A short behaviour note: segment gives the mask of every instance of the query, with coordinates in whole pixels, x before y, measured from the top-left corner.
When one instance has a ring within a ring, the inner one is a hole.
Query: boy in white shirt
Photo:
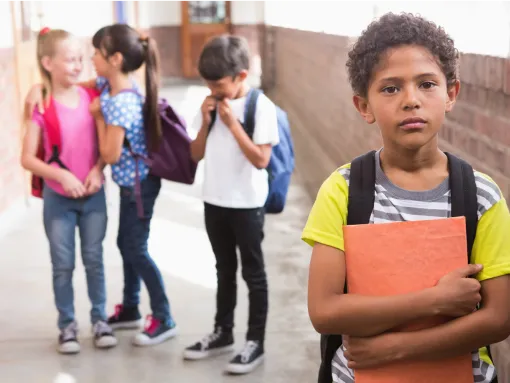
[[[205,205],[205,225],[215,257],[218,281],[217,304],[214,332],[184,350],[184,358],[196,360],[231,351],[234,343],[233,332],[237,290],[236,275],[238,262],[237,247],[240,251],[240,258],[243,278],[247,284],[249,292],[249,326],[244,347],[227,365],[227,372],[238,374],[250,373],[262,362],[264,353],[264,341],[268,304],[267,281],[261,244],[263,239],[264,207],[268,194],[268,174],[266,170],[271,156],[272,147],[279,143],[276,107],[263,93],[258,97],[255,114],[255,124],[252,139],[244,129],[245,109],[250,88],[246,80],[248,75],[250,56],[246,40],[236,36],[225,35],[214,38],[205,45],[201,54],[198,67],[201,77],[206,81],[211,93],[204,101],[195,122],[198,134],[191,146],[192,155],[195,161],[205,160],[203,194]]]

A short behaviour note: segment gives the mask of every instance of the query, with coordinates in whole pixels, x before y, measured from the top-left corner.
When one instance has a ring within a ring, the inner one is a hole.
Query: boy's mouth
[[[400,122],[399,127],[400,127],[405,130],[412,130],[423,129],[425,126],[427,122],[423,119],[419,117],[412,117],[404,120]]]

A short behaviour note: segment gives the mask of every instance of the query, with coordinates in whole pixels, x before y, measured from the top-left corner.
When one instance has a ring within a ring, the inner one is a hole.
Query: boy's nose
[[[403,105],[404,110],[408,110],[415,109],[420,107],[420,102],[417,96],[416,92],[411,90],[412,91],[406,91],[405,93]]]

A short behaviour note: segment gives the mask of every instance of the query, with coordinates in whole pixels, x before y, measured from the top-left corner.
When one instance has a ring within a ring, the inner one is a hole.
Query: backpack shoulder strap
[[[45,110],[43,117],[44,122],[46,129],[48,139],[51,150],[51,156],[48,163],[56,162],[61,168],[68,169],[61,161],[59,156],[62,150],[62,146],[60,124],[56,110],[54,99],[50,96],[49,106]]]
[[[375,199],[375,175],[376,171],[375,166],[375,151],[371,151],[354,159],[351,164],[349,180],[348,212],[347,219],[347,224],[351,225],[368,224],[373,210]]]
[[[478,220],[477,188],[473,168],[465,161],[449,153],[445,153],[448,159],[449,173],[451,196],[451,213],[452,217],[465,216],[466,220],[467,247],[469,260],[471,257],[471,253],[475,238]]]
[[[249,137],[252,139],[254,134],[255,126],[255,117],[257,101],[259,96],[261,92],[259,89],[253,89],[248,92],[245,106],[244,119],[244,128]]]

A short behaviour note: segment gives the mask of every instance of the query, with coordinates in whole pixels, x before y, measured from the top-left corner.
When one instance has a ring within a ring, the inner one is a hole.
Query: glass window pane
[[[211,24],[224,23],[226,16],[226,1],[189,1],[188,6],[189,24]]]

